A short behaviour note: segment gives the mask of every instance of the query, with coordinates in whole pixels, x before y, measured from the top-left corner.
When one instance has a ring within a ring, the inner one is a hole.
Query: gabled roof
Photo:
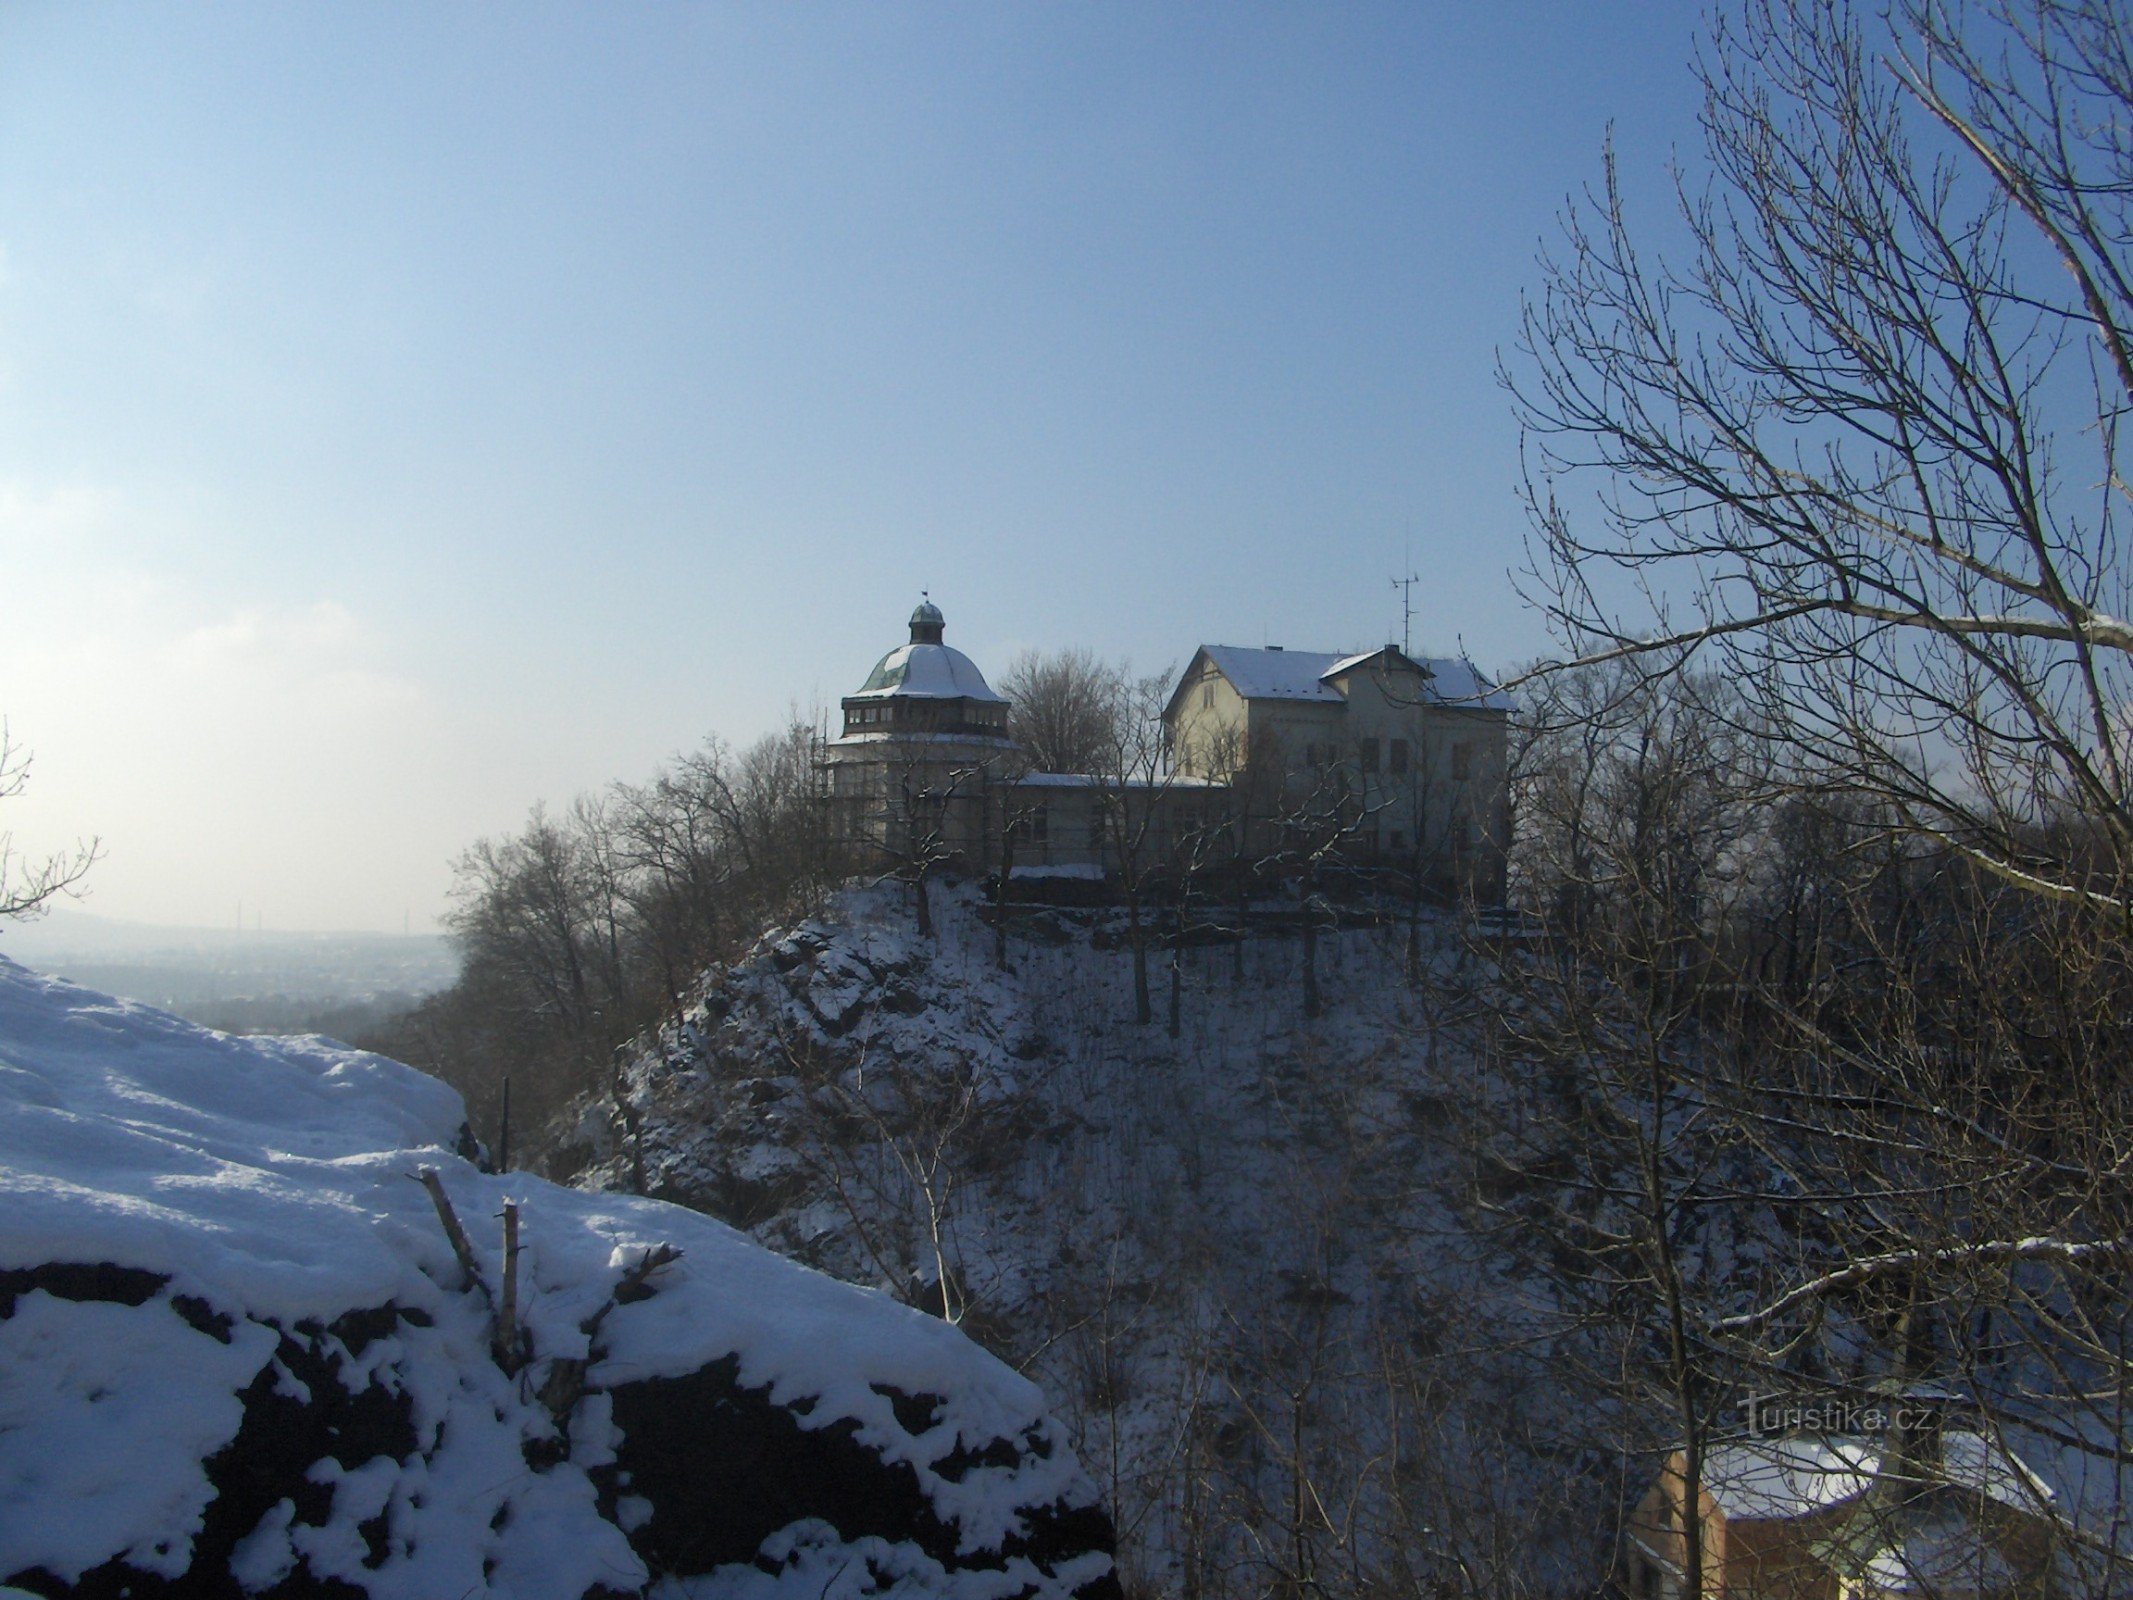
[[[1790,1520],[1863,1494],[1883,1468],[1883,1441],[1856,1436],[1790,1435],[1729,1442],[1712,1447],[1704,1460],[1703,1489],[1729,1519]],[[1950,1429],[1941,1434],[1939,1462],[1930,1472],[1936,1481],[1972,1491],[2013,1507],[2033,1511],[2051,1503],[2054,1493],[2031,1468],[2000,1443],[1970,1430]]]
[[[1458,658],[1409,658],[1391,645],[1353,654],[1203,644],[1184,676],[1188,679],[1202,658],[1214,665],[1244,699],[1340,703],[1346,698],[1332,680],[1367,664],[1382,661],[1388,667],[1410,666],[1421,673],[1427,701],[1451,707],[1495,711],[1514,710],[1512,700],[1487,681],[1470,663]]]
[[[1333,653],[1207,645],[1200,651],[1245,699],[1280,699],[1339,702],[1344,698],[1336,688],[1324,681],[1326,672],[1349,658]]]

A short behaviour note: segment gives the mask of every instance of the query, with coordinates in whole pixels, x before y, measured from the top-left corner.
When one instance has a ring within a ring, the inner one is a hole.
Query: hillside
[[[938,939],[918,938],[904,890],[848,890],[824,917],[765,939],[744,961],[707,976],[697,1003],[630,1054],[610,1094],[585,1100],[558,1156],[587,1188],[654,1193],[725,1217],[776,1249],[953,1317],[1051,1392],[1118,1518],[1127,1583],[1173,1591],[1325,1578],[1357,1590],[1399,1569],[1416,1584],[1455,1574],[1498,1593],[1583,1590],[1602,1572],[1624,1460],[1603,1419],[1579,1408],[1535,1340],[1547,1293],[1477,1230],[1472,1167],[1457,1126],[1488,1090],[1465,1043],[1476,1018],[1474,976],[1449,925],[1429,929],[1429,981],[1406,983],[1397,928],[1353,928],[1321,942],[1327,1015],[1302,1022],[1294,939],[1187,952],[1180,1037],[1157,1025],[1132,1027],[1130,966],[1113,913],[1034,911],[1017,919],[1004,972],[974,890],[938,888]]]
[[[712,1220],[656,1202],[566,1190],[522,1174],[488,1175],[471,1163],[459,1096],[409,1068],[320,1039],[238,1040],[0,962],[0,1582],[45,1595],[616,1596],[1028,1595],[1095,1600],[1115,1591],[1105,1515],[1038,1391],[939,1321],[778,1259]],[[521,1247],[508,1262],[498,1218],[516,1207]]]

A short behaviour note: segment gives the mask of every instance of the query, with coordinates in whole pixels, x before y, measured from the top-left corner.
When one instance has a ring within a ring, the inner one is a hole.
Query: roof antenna
[[[1411,589],[1420,579],[1411,569],[1405,578],[1392,578],[1391,583],[1393,588],[1400,591],[1402,596],[1402,655],[1412,656],[1411,638],[1412,602]]]

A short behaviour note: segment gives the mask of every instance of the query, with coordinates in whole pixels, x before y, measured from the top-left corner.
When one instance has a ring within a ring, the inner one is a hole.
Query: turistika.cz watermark
[[[1935,1426],[1943,1417],[1945,1406],[1918,1400],[1891,1401],[1839,1395],[1772,1394],[1753,1397],[1741,1403],[1749,1436],[1795,1433],[1880,1436],[1894,1429],[1917,1430]]]

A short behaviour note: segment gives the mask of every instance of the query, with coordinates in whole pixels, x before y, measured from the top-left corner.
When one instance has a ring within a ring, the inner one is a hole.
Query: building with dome
[[[1117,871],[1121,823],[1156,871],[1184,844],[1223,831],[1231,858],[1254,860],[1332,847],[1344,858],[1490,901],[1502,899],[1509,826],[1506,755],[1510,701],[1464,660],[1411,657],[1395,647],[1343,654],[1210,645],[1197,649],[1162,712],[1161,758],[1127,774],[1038,773],[1013,735],[1009,705],[967,655],[944,643],[944,613],[924,598],[909,619],[909,641],[889,651],[841,707],[841,731],[824,745],[825,786],[836,838],[904,864],[956,862],[983,872],[1009,856],[1015,875],[1103,877]]]
[[[845,840],[939,856],[983,856],[996,787],[1018,776],[1026,765],[1008,727],[1009,705],[966,654],[943,642],[945,616],[924,597],[909,619],[909,641],[883,655],[860,689],[842,700],[842,731],[825,746],[826,784],[836,834]]]

